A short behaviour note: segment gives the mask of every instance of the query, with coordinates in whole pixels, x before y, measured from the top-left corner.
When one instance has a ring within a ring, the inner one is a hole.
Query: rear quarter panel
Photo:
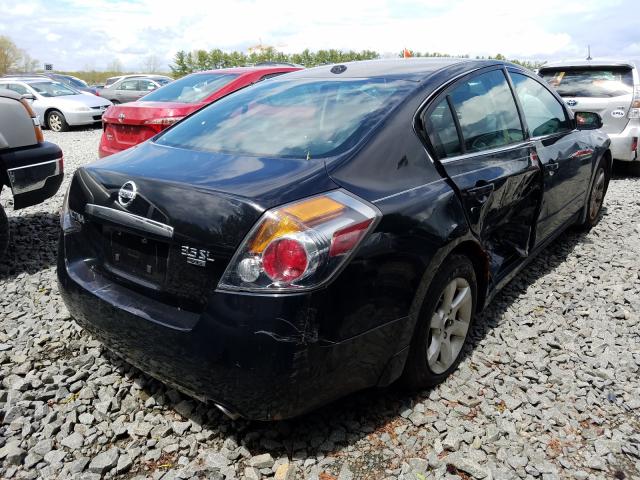
[[[329,174],[336,183],[375,205],[384,215],[375,230],[364,242],[356,256],[328,290],[329,300],[339,313],[335,318],[341,320],[326,319],[325,326],[336,339],[344,339],[402,318],[406,320],[395,338],[388,340],[397,342],[397,352],[409,344],[419,309],[430,281],[445,257],[459,242],[472,239],[459,198],[449,182],[440,175],[413,129],[413,116],[425,95],[420,92],[414,97],[388,118],[361,150],[348,160],[328,165]]]

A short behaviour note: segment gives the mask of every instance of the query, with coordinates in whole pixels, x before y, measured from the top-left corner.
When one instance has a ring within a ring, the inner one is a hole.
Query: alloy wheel
[[[466,279],[457,277],[447,284],[442,293],[435,311],[432,317],[428,333],[427,346],[427,359],[429,367],[436,374],[444,373],[454,364],[464,344],[472,317],[473,301],[470,285]]]
[[[52,113],[51,115],[50,113],[48,124],[49,122],[49,127],[52,131],[56,132],[60,132],[62,128],[62,120],[58,114],[54,113]]]
[[[604,168],[600,167],[596,173],[596,177],[594,183],[591,194],[590,203],[589,213],[591,221],[595,220],[601,209],[603,202],[605,190],[606,182],[606,177],[605,173]]]

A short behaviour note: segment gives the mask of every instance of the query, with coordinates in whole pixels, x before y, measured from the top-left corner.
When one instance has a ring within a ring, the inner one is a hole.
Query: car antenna
[[[586,59],[587,60],[589,61],[592,60],[590,49],[590,45],[588,45],[588,55]]]

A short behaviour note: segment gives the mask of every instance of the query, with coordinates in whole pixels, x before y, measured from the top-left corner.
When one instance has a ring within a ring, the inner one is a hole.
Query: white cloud
[[[509,57],[526,58],[545,58],[581,55],[586,46],[581,44],[589,33],[577,28],[588,21],[598,25],[603,12],[633,10],[633,0],[611,0],[604,5],[600,0],[537,0],[533,3],[496,0],[361,0],[355,1],[327,0],[322,3],[308,3],[297,0],[240,0],[221,2],[194,0],[166,3],[155,0],[114,1],[110,0],[36,0],[14,4],[15,0],[0,0],[0,29],[33,56],[68,69],[81,68],[89,62],[100,69],[116,57],[129,68],[139,68],[150,54],[169,64],[176,51],[202,48],[243,49],[260,42],[271,45],[285,52],[299,51],[305,48],[373,49],[382,52],[398,52],[405,47],[422,51],[436,51],[458,54],[484,55],[501,53]],[[30,29],[44,24],[47,28],[46,42],[34,41]],[[606,30],[598,30],[595,40],[606,43]]]

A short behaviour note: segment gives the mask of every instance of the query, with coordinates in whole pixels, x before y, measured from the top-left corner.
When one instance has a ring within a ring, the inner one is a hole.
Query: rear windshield
[[[167,85],[143,97],[140,101],[169,102],[195,103],[202,100],[231,82],[239,76],[236,74],[193,74],[169,83],[169,80],[164,80]],[[161,81],[157,80],[160,83],[164,85]]]
[[[32,88],[38,93],[44,97],[57,97],[62,96],[75,95],[79,93],[79,92],[58,82],[30,82],[29,85]]]
[[[75,77],[69,76],[70,77],[66,77],[67,82],[72,86],[76,88],[84,88],[88,87],[88,84],[84,81],[80,79]]]
[[[616,97],[633,93],[633,82],[632,71],[628,68],[622,67],[620,68],[603,68],[599,69],[593,68],[562,68],[541,70],[540,75],[564,97]]]
[[[156,141],[160,144],[208,151],[257,156],[303,158],[308,159],[336,155],[352,147],[415,87],[415,83],[402,80],[376,79],[315,80],[309,79],[288,79],[282,78],[259,84],[235,93],[212,104],[169,130]]]

